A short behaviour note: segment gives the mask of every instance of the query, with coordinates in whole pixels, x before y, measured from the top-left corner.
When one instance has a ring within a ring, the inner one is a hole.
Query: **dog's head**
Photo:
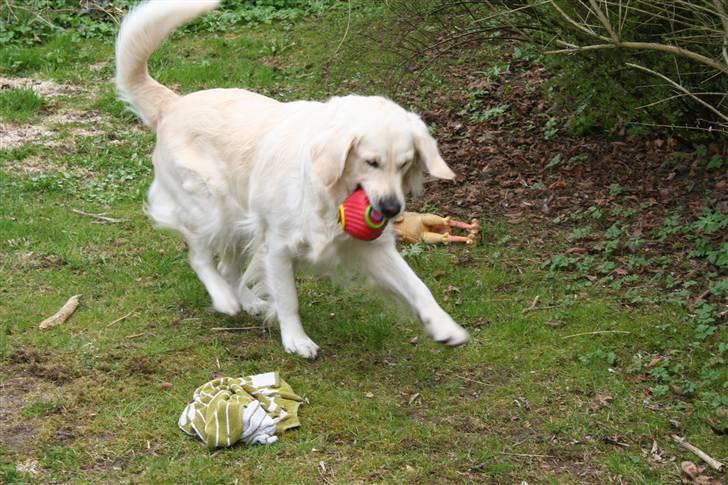
[[[348,96],[344,98],[335,98],[328,102],[338,104],[331,126],[311,145],[311,159],[315,171],[325,186],[340,198],[359,187],[363,188],[375,208],[391,219],[404,210],[406,194],[421,190],[423,172],[426,171],[437,178],[452,179],[455,175],[442,158],[436,144],[423,121],[416,115],[405,110],[393,102],[381,97]]]

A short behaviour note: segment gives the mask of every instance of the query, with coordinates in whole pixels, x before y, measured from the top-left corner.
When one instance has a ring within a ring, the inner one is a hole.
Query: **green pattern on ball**
[[[381,229],[387,222],[386,218],[382,217],[382,220],[378,223],[371,220],[370,215],[373,210],[372,206],[370,204],[365,211],[365,221],[368,226],[372,229]]]

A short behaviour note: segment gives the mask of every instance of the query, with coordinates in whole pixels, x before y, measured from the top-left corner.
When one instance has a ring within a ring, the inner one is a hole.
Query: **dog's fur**
[[[324,102],[302,101],[283,103],[242,89],[213,89],[180,96],[149,77],[146,60],[170,32],[183,23],[216,7],[220,0],[150,1],[137,6],[123,21],[116,44],[116,85],[121,96],[158,136],[153,158],[155,176],[149,191],[146,212],[159,226],[179,231],[188,243],[190,265],[206,288],[217,311],[233,316],[242,309],[251,314],[265,314],[278,319],[284,350],[309,358],[315,357],[319,348],[306,334],[300,322],[294,276],[294,263],[312,264],[334,273],[346,270],[360,271],[377,285],[393,293],[414,310],[427,332],[436,340],[453,346],[466,342],[469,336],[435,301],[432,294],[398,254],[391,230],[372,242],[357,241],[341,231],[337,223],[337,207],[349,193],[361,185],[376,208],[392,217],[404,209],[406,194],[421,187],[423,169],[438,178],[451,179],[454,175],[441,157],[436,144],[420,118],[383,97],[339,96]]]

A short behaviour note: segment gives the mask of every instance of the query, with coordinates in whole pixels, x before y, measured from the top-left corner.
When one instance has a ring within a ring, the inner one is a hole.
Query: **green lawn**
[[[621,478],[631,483],[665,483],[677,481],[681,459],[698,460],[669,440],[677,432],[718,459],[728,458],[728,443],[705,424],[705,411],[690,401],[650,396],[650,383],[627,371],[636,354],[645,358],[688,340],[684,310],[672,304],[625,306],[611,292],[573,286],[541,269],[542,256],[517,248],[511,241],[534,228],[483,218],[483,243],[472,249],[429,249],[408,259],[445,308],[472,333],[472,342],[461,348],[447,348],[430,342],[413,318],[364,289],[338,289],[325,280],[300,275],[301,314],[308,333],[322,348],[320,359],[311,363],[283,352],[277,331],[213,332],[210,327],[253,327],[262,323],[245,315],[233,319],[210,313],[208,296],[187,264],[184,245],[178,236],[154,229],[142,212],[143,195],[151,179],[150,155],[154,138],[116,101],[109,81],[113,70],[111,40],[75,42],[60,37],[43,47],[7,48],[0,55],[0,75],[54,80],[77,88],[58,96],[0,95],[0,122],[45,124],[50,134],[0,151],[0,444],[0,482],[314,483],[388,482],[603,483]],[[277,24],[232,30],[224,34],[178,34],[155,55],[150,68],[155,77],[186,92],[212,86],[243,86],[284,99],[325,96],[351,90],[370,93],[383,83],[381,71],[346,66],[345,52],[337,62],[338,75],[349,70],[348,84],[321,83],[321,69],[330,59],[347,20],[342,9],[283,28]],[[286,433],[271,447],[237,447],[212,453],[177,429],[176,420],[195,388],[217,373],[234,376],[276,370],[309,402],[300,409],[301,428]],[[81,306],[65,325],[41,332],[36,326],[74,294],[81,294]],[[104,214],[120,222],[108,223],[75,211]],[[649,455],[655,440],[664,462]],[[538,309],[524,312],[538,295]]]

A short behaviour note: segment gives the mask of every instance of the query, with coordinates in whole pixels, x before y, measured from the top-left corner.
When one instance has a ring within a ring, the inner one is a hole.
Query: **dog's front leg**
[[[302,326],[298,310],[298,305],[293,268],[293,263],[290,256],[285,249],[269,248],[265,256],[265,269],[266,281],[280,327],[281,339],[285,350],[290,353],[294,353],[308,359],[312,359],[316,357],[319,348],[306,334]]]
[[[469,333],[455,322],[440,306],[435,300],[431,292],[405,261],[393,245],[383,245],[365,249],[364,268],[371,280],[380,286],[393,293],[407,304],[415,313],[427,332],[434,340],[448,345],[455,346],[463,344],[469,340]]]

